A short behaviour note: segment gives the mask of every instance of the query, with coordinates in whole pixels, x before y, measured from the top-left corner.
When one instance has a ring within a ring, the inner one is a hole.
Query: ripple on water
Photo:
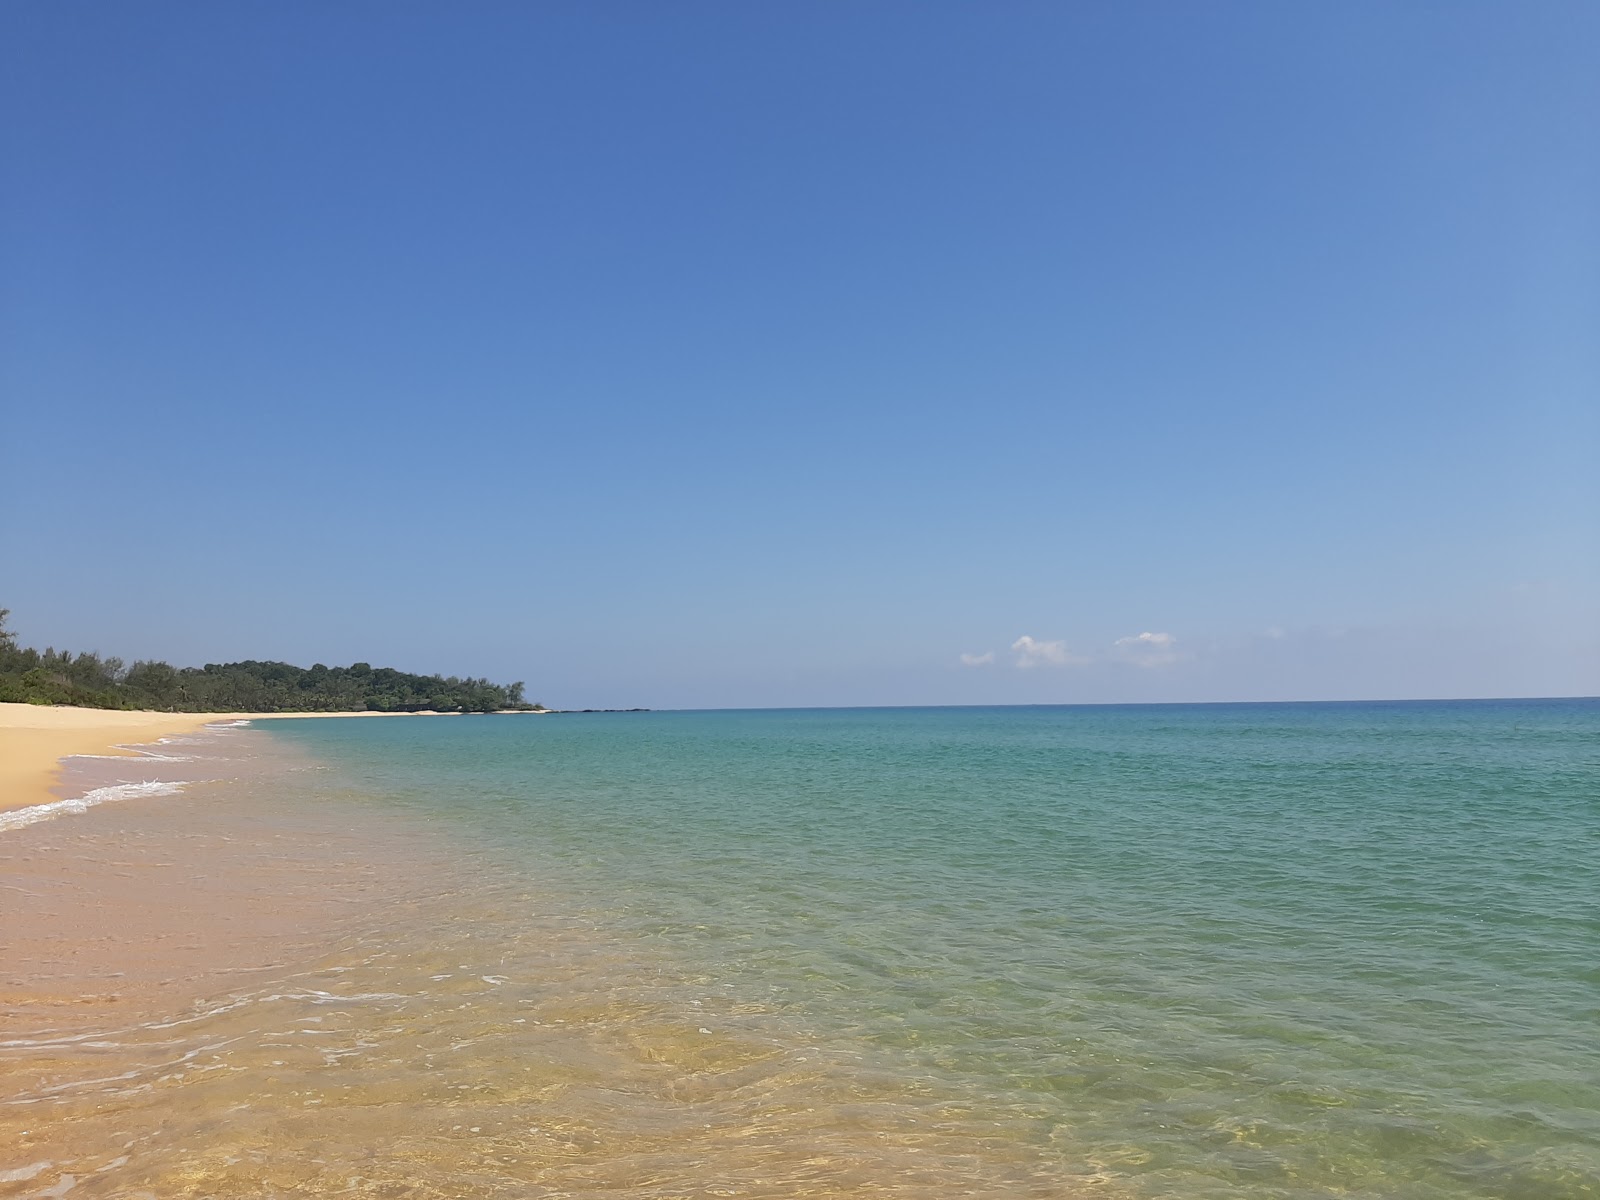
[[[0,1052],[28,1078],[0,1119],[31,1132],[8,1170],[50,1162],[23,1185],[190,1196],[282,1192],[390,1195],[1092,1195],[1303,1198],[1592,1197],[1600,1187],[1593,886],[1597,709],[1443,706],[666,715],[637,721],[330,722],[277,735],[340,768],[295,776],[316,812],[401,847],[417,886],[388,892],[270,979],[248,978],[182,1017]]]

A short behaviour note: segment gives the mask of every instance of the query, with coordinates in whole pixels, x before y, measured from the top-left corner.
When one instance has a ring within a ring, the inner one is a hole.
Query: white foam
[[[147,761],[178,762],[192,761],[191,756],[165,754],[143,748],[143,745],[125,744],[118,744],[113,748],[126,752],[122,754],[103,754],[83,753],[66,755],[65,758],[99,759],[110,760],[125,760],[132,757]],[[162,738],[155,744],[167,744],[176,739]]]
[[[137,758],[142,761],[175,762],[183,762],[192,761],[192,756],[158,754],[145,751],[136,751]],[[131,755],[115,755],[80,753],[63,756],[67,758],[100,759],[119,761],[127,759]]]
[[[0,1183],[22,1182],[30,1180],[49,1168],[54,1164],[47,1160],[11,1170],[0,1171]]]
[[[72,1190],[77,1185],[77,1177],[72,1174],[62,1174],[55,1186],[34,1194],[33,1200],[58,1200]]]
[[[185,784],[166,781],[146,781],[138,783],[125,783],[96,788],[82,796],[0,813],[0,832],[23,827],[63,815],[81,813],[99,804],[136,797],[174,794],[182,791]]]

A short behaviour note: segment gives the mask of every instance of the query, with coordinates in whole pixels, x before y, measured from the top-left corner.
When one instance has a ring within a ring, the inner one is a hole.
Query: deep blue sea
[[[860,1104],[862,1122],[898,1150],[913,1135],[893,1106],[926,1103],[934,1135],[918,1144],[934,1156],[942,1119],[966,1168],[992,1148],[1017,1186],[1084,1185],[1144,1196],[1577,1198],[1600,1195],[1600,701],[1532,701],[750,711],[276,723],[265,729],[332,764],[373,803],[448,826],[507,895],[529,884],[622,953],[593,983],[639,997],[641,1022],[715,1006],[718,1024],[792,1055],[812,1044],[838,1077],[815,1082],[818,1105]],[[629,947],[659,981],[617,980]],[[774,1070],[771,1090],[792,1105],[797,1084]]]
[[[22,831],[69,849],[68,830],[119,820],[163,862],[179,861],[195,819],[262,880],[363,875],[341,934],[173,1017],[122,1031],[15,1043],[34,1073],[8,1119],[33,1129],[40,1183],[74,1171],[79,1195],[348,1195],[395,1197],[1078,1197],[1298,1200],[1575,1200],[1600,1196],[1600,700],[751,711],[260,722],[193,747],[195,783],[180,795],[132,798]],[[38,1140],[47,1115],[77,1148]]]

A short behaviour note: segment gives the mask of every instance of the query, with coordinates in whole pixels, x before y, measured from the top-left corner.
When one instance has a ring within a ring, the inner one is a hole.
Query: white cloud
[[[993,651],[980,654],[963,653],[959,656],[961,664],[971,667],[977,667],[992,664],[995,659]]]
[[[1066,666],[1085,661],[1072,655],[1063,641],[1039,641],[1028,635],[1022,635],[1009,648],[1017,653],[1016,666],[1025,669],[1040,666]]]
[[[1176,650],[1178,639],[1168,632],[1147,632],[1117,639],[1114,644],[1114,650],[1118,657],[1140,667],[1154,667],[1170,664],[1183,656]]]
[[[1176,636],[1163,632],[1144,632],[1135,636],[1131,636],[1118,639],[1115,644],[1119,646],[1150,647],[1164,649],[1175,645],[1177,641]]]

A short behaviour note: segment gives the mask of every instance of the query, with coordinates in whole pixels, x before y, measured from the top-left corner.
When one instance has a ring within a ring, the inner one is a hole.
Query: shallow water
[[[189,839],[227,838],[299,909],[292,928],[258,931],[279,966],[248,961],[242,987],[195,970],[193,996],[150,995],[121,1024],[52,1008],[0,1052],[0,1195],[99,1195],[938,1196],[1586,1197],[1600,1194],[1600,909],[1600,706],[1593,701],[1458,704],[829,711],[267,723],[212,750],[256,764],[177,795],[135,797],[5,835],[0,855],[82,853],[82,839],[142,837],[177,864]]]

